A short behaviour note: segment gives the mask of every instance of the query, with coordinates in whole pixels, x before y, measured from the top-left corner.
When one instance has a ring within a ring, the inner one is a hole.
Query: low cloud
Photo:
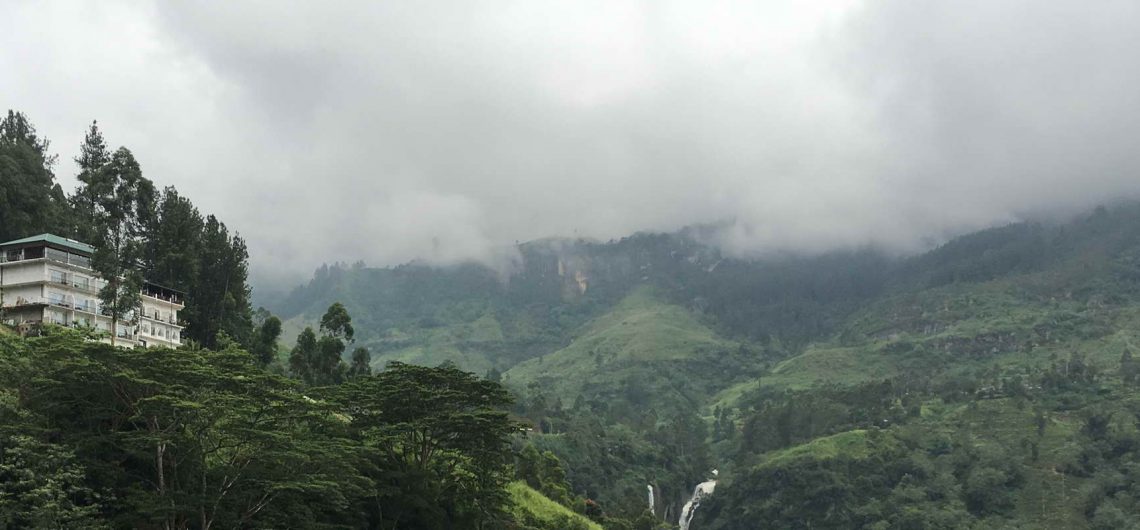
[[[154,181],[175,185],[249,239],[254,274],[264,284],[297,279],[322,262],[363,260],[380,266],[420,258],[443,263],[466,259],[495,260],[516,241],[555,235],[612,238],[640,230],[671,230],[690,224],[732,220],[720,239],[729,251],[747,255],[874,244],[909,252],[956,233],[1032,216],[1068,213],[1140,192],[1140,151],[1131,146],[1140,131],[1140,7],[1133,2],[1019,1],[837,0],[790,4],[642,2],[247,2],[222,6],[198,2],[108,3],[82,7],[18,2],[0,26],[0,91],[35,121],[66,160],[76,150],[86,121],[98,117],[111,143],[131,146]],[[74,169],[65,163],[57,171],[67,179]]]

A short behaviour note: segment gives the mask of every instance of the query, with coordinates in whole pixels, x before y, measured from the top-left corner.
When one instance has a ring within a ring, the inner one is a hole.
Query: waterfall
[[[713,493],[717,482],[715,478],[701,483],[696,486],[690,500],[683,506],[678,524],[681,530],[689,530],[689,526],[697,508],[698,508],[702,499],[706,496]],[[714,470],[714,477],[716,473]]]
[[[649,511],[655,515],[655,506],[654,487],[651,485],[647,485],[648,495],[648,505]]]

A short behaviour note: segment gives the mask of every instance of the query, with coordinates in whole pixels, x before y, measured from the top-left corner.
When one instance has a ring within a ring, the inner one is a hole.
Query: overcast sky
[[[248,239],[255,280],[296,282],[322,262],[362,260],[380,266],[420,257],[440,261],[484,259],[515,241],[550,236],[619,237],[640,230],[672,230],[691,223],[736,220],[723,239],[730,251],[813,250],[874,243],[909,251],[956,233],[1041,213],[1072,211],[1140,192],[1140,7],[1134,0],[1063,1],[933,0],[734,2],[691,1],[285,2],[53,2],[2,0],[0,23],[0,105],[25,111],[61,157],[56,173],[67,189],[75,187],[73,158],[88,122],[97,118],[110,144],[131,147],[149,179],[175,187]]]

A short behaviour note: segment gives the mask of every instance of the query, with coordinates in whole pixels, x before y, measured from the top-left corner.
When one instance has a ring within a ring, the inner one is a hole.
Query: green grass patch
[[[802,389],[823,383],[854,384],[872,379],[886,378],[895,375],[896,371],[891,359],[868,347],[831,348],[826,347],[811,347],[802,354],[788,359],[776,365],[769,374],[761,380],[761,385],[792,389]]]
[[[854,459],[865,458],[871,454],[874,442],[868,435],[868,431],[860,429],[838,433],[833,435],[815,439],[807,443],[768,453],[758,467],[774,467],[784,465],[803,460],[822,460],[833,459],[841,456]]]
[[[701,392],[685,397],[693,408],[704,405],[708,395],[734,383],[741,370],[732,363],[739,344],[720,337],[684,308],[664,302],[652,289],[643,287],[636,290],[607,313],[586,324],[570,345],[553,353],[525,361],[506,372],[505,378],[510,384],[521,387],[530,382],[539,382],[548,394],[559,397],[568,405],[580,394],[598,394],[632,386],[642,388],[650,395],[686,388]]]
[[[543,523],[545,527],[554,528],[559,527],[573,528],[578,527],[587,528],[591,530],[603,530],[602,526],[546,497],[541,493],[533,489],[520,480],[510,483],[507,487],[512,503],[512,511],[518,520],[525,520],[529,516]],[[566,526],[557,526],[561,524]]]

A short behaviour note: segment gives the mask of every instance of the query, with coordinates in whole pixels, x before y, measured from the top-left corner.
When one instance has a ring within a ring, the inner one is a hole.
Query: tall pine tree
[[[119,148],[89,188],[95,209],[94,226],[98,231],[92,265],[106,283],[99,293],[102,312],[111,317],[112,345],[118,334],[118,325],[122,321],[136,317],[143,277],[138,265],[142,254],[144,228],[150,220],[153,211],[154,193],[153,184],[142,176],[141,168],[128,149]]]
[[[113,191],[105,188],[110,184],[103,174],[110,162],[111,156],[101,131],[98,129],[97,122],[92,122],[80,147],[80,155],[74,159],[79,168],[77,178],[81,183],[70,200],[73,212],[72,217],[75,225],[71,231],[72,235],[83,241],[95,241],[98,236],[97,197],[109,195]]]
[[[198,255],[198,281],[187,290],[187,320],[189,324],[187,331],[189,337],[212,349],[217,343],[217,335],[221,332],[245,345],[250,344],[253,329],[250,290],[247,284],[248,268],[248,252],[243,239],[236,235],[231,237],[225,225],[211,214],[206,220],[201,237]]]

